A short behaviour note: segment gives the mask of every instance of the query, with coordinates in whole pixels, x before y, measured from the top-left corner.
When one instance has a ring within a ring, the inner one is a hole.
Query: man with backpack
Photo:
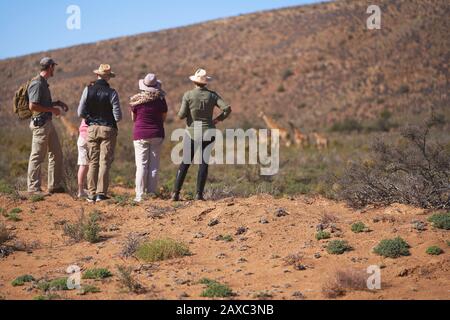
[[[55,61],[49,57],[45,57],[40,62],[40,74],[31,80],[26,91],[27,96],[31,113],[31,119],[30,128],[32,132],[32,144],[28,167],[28,176],[27,181],[29,193],[41,193],[41,166],[45,159],[45,156],[48,151],[48,193],[63,193],[64,189],[62,185],[62,164],[63,158],[62,151],[58,136],[52,121],[52,115],[59,116],[61,111],[56,107],[60,107],[66,111],[68,110],[67,105],[60,101],[53,102],[49,88],[48,79],[54,76],[56,65]]]
[[[97,76],[97,80],[84,89],[78,109],[78,116],[85,119],[88,126],[87,139],[89,166],[87,179],[88,185],[88,202],[98,202],[108,199],[107,194],[109,183],[109,172],[114,158],[114,154],[118,131],[117,123],[122,119],[122,115],[118,93],[109,85],[108,81],[115,76],[109,64],[101,64],[99,68],[93,71]]]

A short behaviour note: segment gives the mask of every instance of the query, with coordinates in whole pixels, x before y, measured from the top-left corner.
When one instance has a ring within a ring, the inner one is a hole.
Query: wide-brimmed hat
[[[206,70],[202,69],[199,69],[195,72],[196,73],[188,78],[195,83],[204,84],[208,84],[212,79],[209,75],[208,77]]]
[[[112,78],[113,78],[116,76],[114,72],[111,71],[111,66],[108,64],[101,64],[99,68],[98,69],[93,71],[96,74],[100,76],[108,76]]]
[[[145,91],[152,91],[156,89],[161,89],[162,82],[159,80],[158,80],[156,75],[152,73],[148,73],[145,78],[139,80],[139,89]]]

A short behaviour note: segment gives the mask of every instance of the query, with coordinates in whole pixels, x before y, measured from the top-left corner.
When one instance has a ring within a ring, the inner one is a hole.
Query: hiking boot
[[[51,194],[60,194],[65,193],[65,189],[62,187],[56,187],[58,188],[50,189],[49,188],[48,193]]]
[[[88,196],[86,200],[87,200],[88,203],[95,203],[96,201],[96,197],[95,195],[93,196]]]
[[[95,201],[97,202],[106,201],[104,200],[109,200],[110,198],[102,194],[99,194],[95,196]]]
[[[180,201],[180,196],[179,192],[174,192],[171,198],[172,201]]]
[[[198,201],[206,201],[203,196],[203,193],[197,193],[195,197],[195,200]]]

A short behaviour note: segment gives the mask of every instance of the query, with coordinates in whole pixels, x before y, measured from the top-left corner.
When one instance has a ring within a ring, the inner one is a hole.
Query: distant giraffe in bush
[[[316,132],[313,132],[312,134],[316,142],[316,145],[317,149],[324,149],[328,148],[328,145],[329,143],[327,138],[321,135]]]
[[[284,141],[286,146],[289,147],[291,146],[291,141],[290,137],[289,130],[286,129],[277,124],[274,119],[268,116],[262,111],[261,111],[259,115],[262,118],[269,129],[277,129],[279,130],[280,138],[283,142]]]
[[[296,145],[303,147],[305,147],[309,145],[309,139],[307,135],[302,133],[290,120],[289,123],[289,124],[293,133],[294,141]]]
[[[72,138],[74,138],[78,136],[79,130],[77,126],[75,125],[63,115],[62,115],[58,118],[60,118],[61,122],[66,130],[67,135]]]

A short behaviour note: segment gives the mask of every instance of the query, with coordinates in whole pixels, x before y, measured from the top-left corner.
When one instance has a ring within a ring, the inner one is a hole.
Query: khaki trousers
[[[63,156],[59,138],[51,120],[48,120],[44,126],[40,127],[35,127],[31,121],[30,128],[32,132],[32,146],[29,160],[27,182],[29,192],[36,192],[41,191],[41,166],[45,159],[46,154],[48,151],[48,189],[50,192],[56,188],[61,187],[62,177],[62,168]]]
[[[100,195],[106,195],[109,185],[109,172],[114,158],[114,154],[118,131],[117,129],[105,126],[91,125],[88,129],[88,135],[87,140],[88,150],[89,168],[87,180],[89,196]]]

